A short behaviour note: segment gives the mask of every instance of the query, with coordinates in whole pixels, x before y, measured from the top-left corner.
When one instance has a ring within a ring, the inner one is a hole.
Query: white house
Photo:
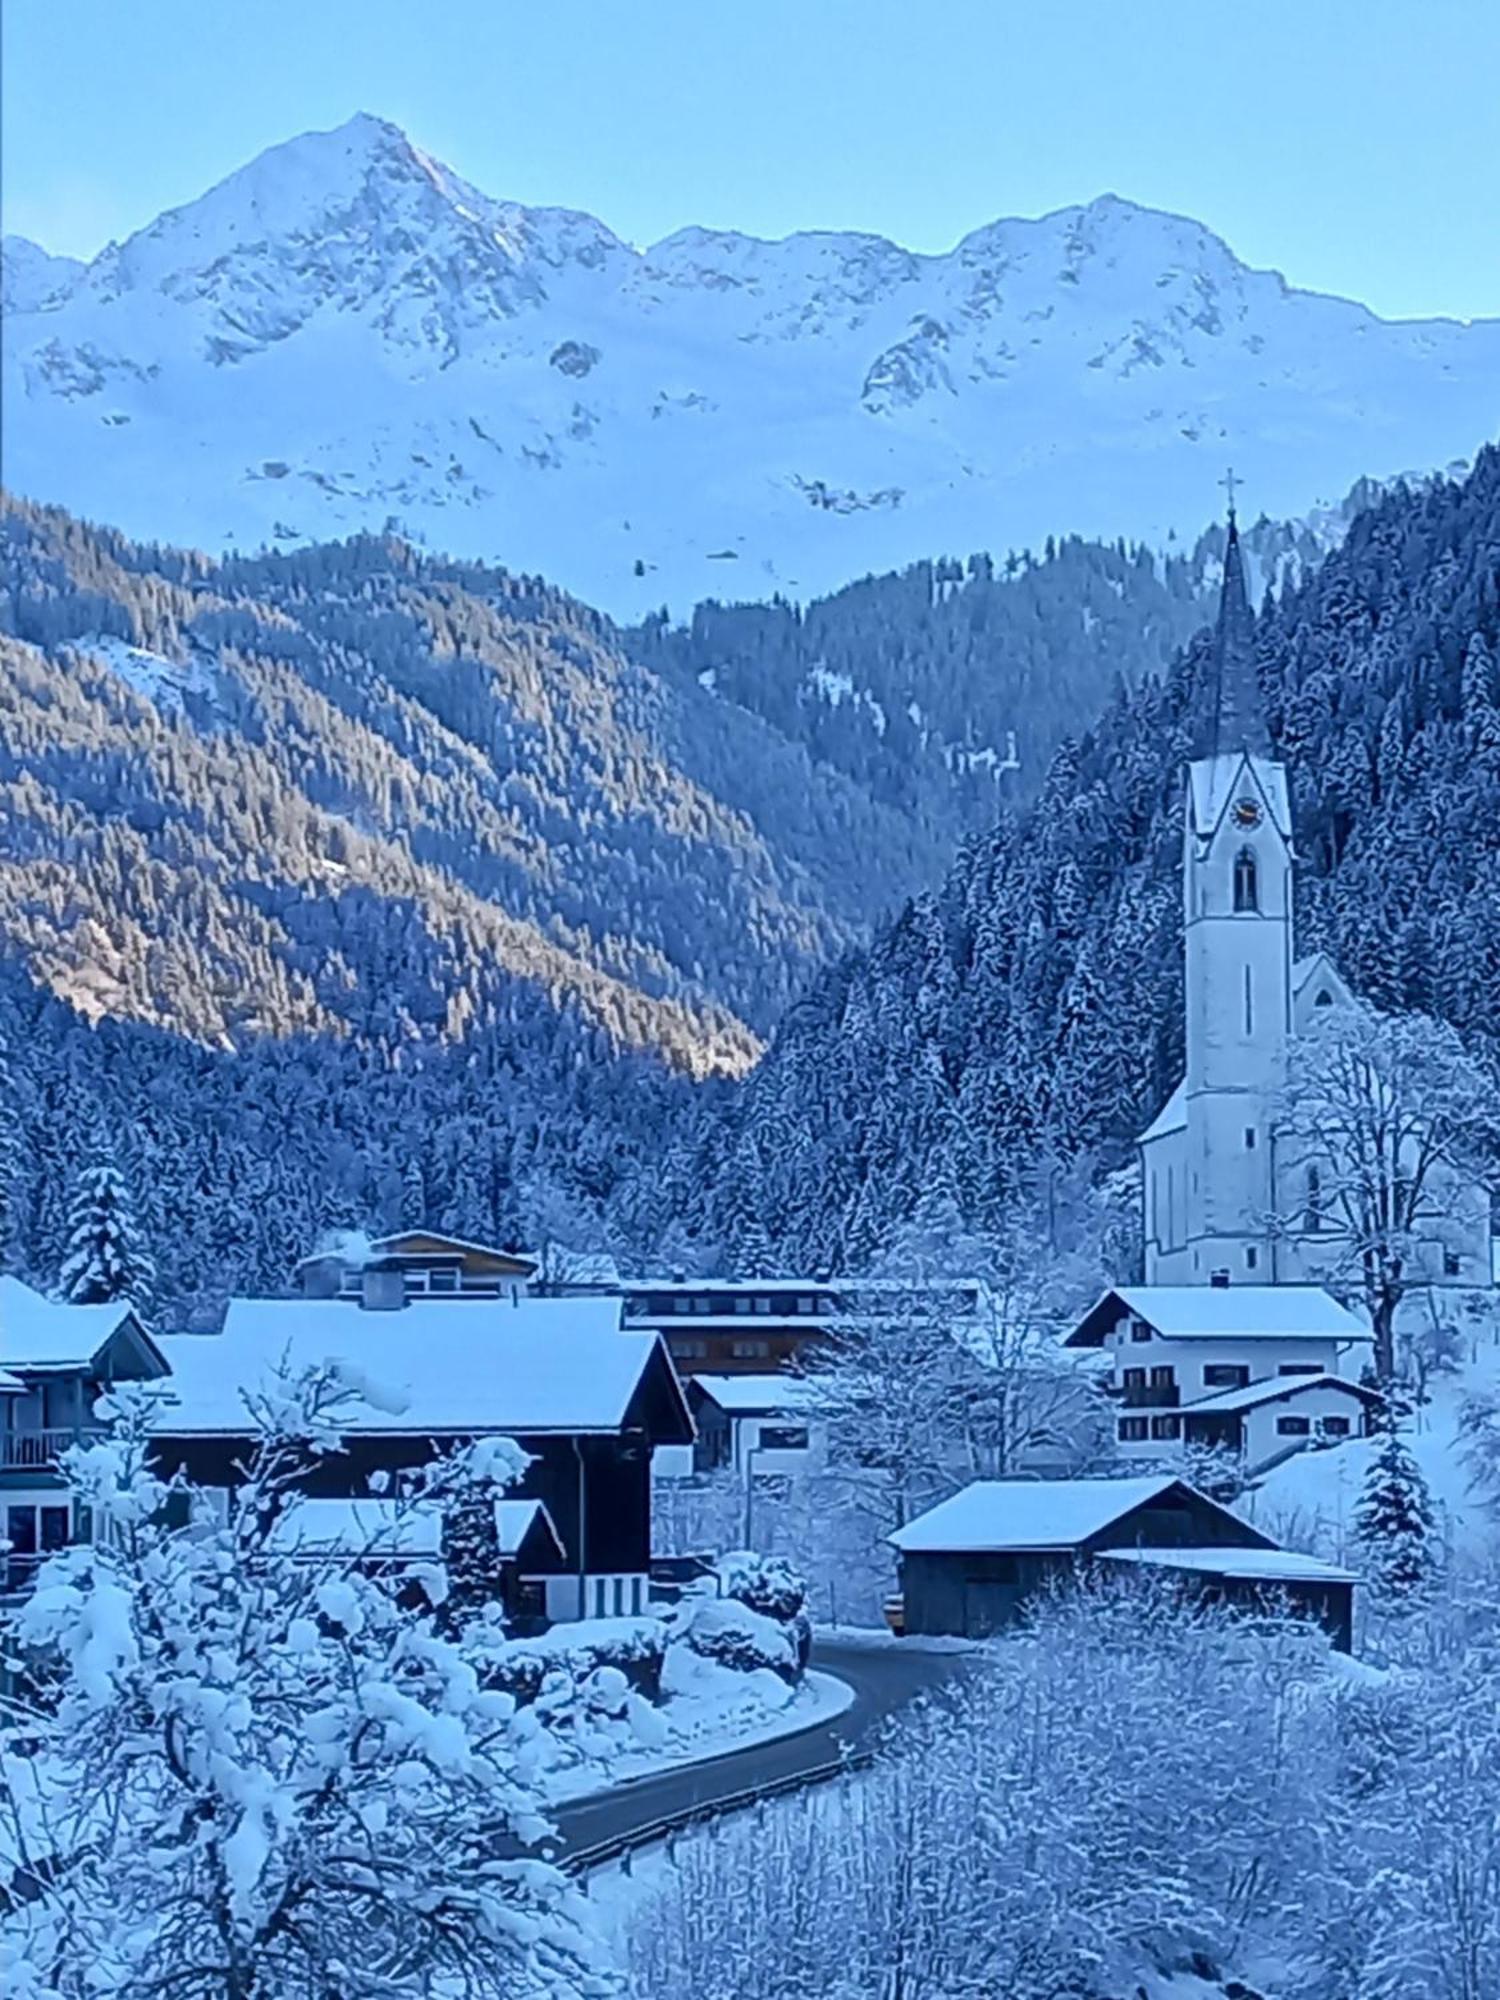
[[[1311,1443],[1333,1443],[1365,1433],[1374,1396],[1351,1377],[1372,1341],[1367,1328],[1319,1286],[1184,1285],[1124,1287],[1107,1292],[1066,1339],[1069,1348],[1102,1350],[1110,1359],[1109,1389],[1117,1400],[1116,1437],[1122,1457],[1158,1460],[1190,1446],[1211,1445],[1238,1451],[1252,1472]]]
[[[1288,1048],[1323,1008],[1349,1005],[1350,994],[1326,955],[1294,956],[1294,841],[1286,770],[1273,756],[1254,674],[1253,631],[1237,529],[1231,512],[1217,639],[1217,695],[1209,753],[1191,761],[1186,772],[1182,860],[1185,931],[1185,1075],[1140,1139],[1145,1277],[1149,1285],[1207,1285],[1217,1274],[1240,1286],[1328,1279],[1330,1259],[1315,1165],[1278,1157],[1273,1107],[1286,1079]],[[1474,1286],[1492,1283],[1489,1204],[1481,1187],[1449,1188],[1441,1205],[1452,1216],[1418,1249],[1423,1275],[1435,1282]]]
[[[739,1476],[798,1477],[814,1467],[820,1443],[810,1410],[808,1383],[786,1373],[757,1375],[700,1375],[687,1379],[687,1398],[697,1431],[693,1470],[702,1472],[729,1467]]]

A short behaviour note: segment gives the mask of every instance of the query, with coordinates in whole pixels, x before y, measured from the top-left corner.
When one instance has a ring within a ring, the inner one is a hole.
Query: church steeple
[[[1247,593],[1230,476],[1231,496],[1228,520],[1228,533],[1215,648],[1215,703],[1210,748],[1212,755],[1245,751],[1267,757],[1272,752],[1255,668],[1254,645],[1254,620]]]

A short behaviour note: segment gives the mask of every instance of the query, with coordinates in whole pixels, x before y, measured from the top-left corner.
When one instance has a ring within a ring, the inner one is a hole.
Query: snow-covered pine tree
[[[22,1191],[20,1183],[19,1105],[7,1035],[0,1026],[0,1273],[11,1269],[17,1255],[18,1217]]]
[[[456,1635],[473,1619],[483,1615],[488,1606],[499,1601],[501,1557],[496,1517],[497,1490],[485,1480],[476,1480],[457,1489],[443,1508],[442,1550],[448,1590],[441,1608],[441,1623],[446,1631]]]
[[[1383,1420],[1378,1448],[1367,1473],[1354,1517],[1354,1533],[1373,1601],[1383,1612],[1400,1614],[1414,1609],[1425,1599],[1435,1581],[1439,1564],[1435,1515],[1427,1483],[1390,1416]]]
[[[149,1303],[155,1278],[154,1265],[141,1238],[128,1185],[109,1149],[96,1141],[94,1160],[79,1173],[69,1208],[67,1242],[58,1277],[58,1291],[71,1304],[93,1304],[126,1301],[143,1310]]]

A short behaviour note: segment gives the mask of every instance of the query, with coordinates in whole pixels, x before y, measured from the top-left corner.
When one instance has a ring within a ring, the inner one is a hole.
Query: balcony
[[[1180,1390],[1177,1385],[1149,1384],[1141,1385],[1125,1385],[1116,1390],[1116,1394],[1121,1407],[1131,1410],[1174,1410],[1180,1407]]]
[[[83,1434],[76,1426],[49,1428],[23,1428],[0,1431],[0,1470],[55,1470],[61,1454],[81,1440]]]

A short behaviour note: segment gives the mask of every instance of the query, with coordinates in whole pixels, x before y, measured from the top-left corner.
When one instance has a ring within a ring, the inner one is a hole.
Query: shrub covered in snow
[[[510,1692],[521,1704],[536,1700],[548,1676],[562,1671],[576,1683],[603,1669],[615,1670],[630,1689],[653,1703],[660,1697],[662,1666],[669,1638],[668,1626],[659,1618],[643,1617],[589,1620],[558,1625],[546,1633],[521,1639],[506,1639],[502,1628],[492,1622],[484,1631],[482,1656],[487,1684]]]
[[[792,1645],[798,1679],[806,1669],[812,1649],[812,1625],[806,1610],[808,1590],[804,1575],[784,1557],[739,1550],[720,1559],[717,1570],[723,1595],[784,1627]]]
[[[534,1785],[535,1733],[511,1695],[486,1688],[464,1646],[439,1634],[431,1614],[410,1612],[344,1551],[290,1553],[274,1530],[313,1461],[339,1445],[338,1415],[349,1394],[325,1370],[285,1384],[256,1408],[261,1436],[229,1523],[184,1487],[188,1524],[148,1465],[150,1409],[139,1391],[112,1401],[108,1437],[68,1456],[75,1496],[101,1529],[99,1545],[54,1556],[14,1623],[21,1646],[57,1664],[57,1702],[19,1717],[30,1755],[13,1759],[0,1742],[0,1843],[26,1867],[45,1862],[39,1895],[0,1912],[0,1964],[6,1989],[50,2000],[156,1995],[173,2000],[368,2000],[397,1993],[560,2000],[606,1987],[584,1903],[563,1876],[527,1852],[548,1830]],[[472,1476],[478,1446],[431,1470],[424,1500]],[[606,1681],[590,1697],[606,1710],[618,1706],[619,1690]],[[431,1595],[442,1598],[443,1572],[433,1565]]]
[[[746,1605],[728,1598],[693,1600],[680,1613],[679,1634],[682,1643],[700,1657],[739,1673],[768,1670],[789,1685],[795,1684],[802,1672],[798,1645],[791,1627],[750,1609]]]

